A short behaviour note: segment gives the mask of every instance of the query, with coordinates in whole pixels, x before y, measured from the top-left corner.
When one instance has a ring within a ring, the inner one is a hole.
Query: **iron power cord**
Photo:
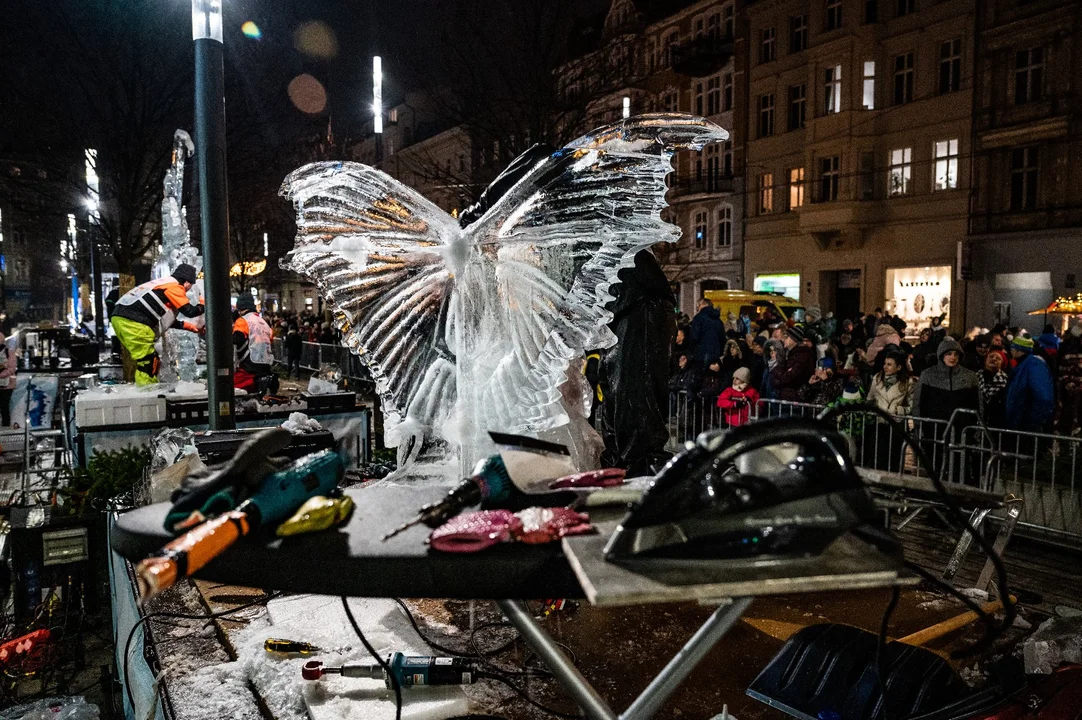
[[[351,610],[346,595],[341,597],[343,608],[350,624],[364,647],[380,666],[390,681],[395,695],[396,709],[395,720],[401,720],[402,710],[402,697],[401,688],[397,678],[387,662],[373,647],[364,635]]]
[[[984,535],[974,528],[955,499],[950,495],[921,444],[898,419],[874,405],[865,404],[831,407],[817,417],[826,422],[848,414],[869,413],[885,420],[905,441],[914,452],[948,511],[947,515],[955,526],[968,532],[977,542],[982,551],[993,564],[1005,613],[1004,622],[998,623],[972,600],[950,585],[941,581],[912,563],[906,562],[906,567],[932,582],[963,602],[968,608],[976,613],[985,626],[985,636],[967,648],[952,653],[952,657],[958,659],[971,656],[989,646],[1011,626],[1016,616],[1016,608],[1010,597],[1006,569],[1002,561]]]
[[[551,673],[543,670],[534,670],[527,668],[521,671],[508,670],[493,663],[488,659],[509,649],[520,639],[517,635],[493,650],[481,651],[476,644],[476,634],[483,629],[494,627],[513,627],[511,623],[504,621],[494,621],[478,625],[471,631],[469,644],[473,651],[469,653],[449,648],[433,641],[422,632],[412,612],[401,599],[394,599],[406,615],[414,629],[424,642],[437,651],[464,658],[476,659],[488,667],[487,671],[478,674],[478,678],[489,679],[506,685],[527,702],[539,709],[556,717],[578,719],[580,715],[572,715],[547,707],[529,696],[527,692],[512,681],[510,676],[522,676],[552,679]],[[571,648],[561,643],[557,643],[569,652],[573,659],[574,654]],[[492,717],[482,715],[481,718]]]
[[[128,634],[124,647],[124,653],[122,667],[123,681],[128,702],[134,712],[135,707],[129,679],[129,659],[131,645],[136,632],[144,623],[156,617],[169,617],[193,620],[212,620],[227,616],[258,605],[262,605],[281,595],[283,593],[272,593],[251,602],[226,610],[215,613],[203,614],[192,614],[163,611],[152,612],[144,615],[134,623]]]
[[[523,689],[508,678],[499,673],[480,673],[477,677],[493,680],[505,685],[512,690],[524,700],[531,705],[542,711],[557,717],[569,720],[581,720],[582,714],[571,714],[548,707],[535,700]]]

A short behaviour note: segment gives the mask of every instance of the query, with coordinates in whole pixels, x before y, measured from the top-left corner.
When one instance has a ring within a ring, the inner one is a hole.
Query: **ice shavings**
[[[322,427],[318,421],[301,412],[292,412],[286,421],[281,424],[282,428],[287,430],[293,434],[303,434],[321,431]]]
[[[1023,655],[1026,673],[1049,674],[1062,664],[1067,663],[1082,664],[1082,616],[1069,618],[1052,618],[1042,623],[1034,633],[1023,642]]]

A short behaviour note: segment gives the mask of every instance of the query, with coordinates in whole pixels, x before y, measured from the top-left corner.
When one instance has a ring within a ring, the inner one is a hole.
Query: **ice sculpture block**
[[[634,254],[657,243],[678,241],[681,230],[661,219],[673,152],[728,139],[728,132],[705,119],[681,114],[653,114],[629,118],[591,132],[539,161],[478,220],[466,228],[409,187],[372,167],[348,162],[321,162],[302,167],[287,177],[280,192],[296,204],[298,232],[295,245],[281,265],[314,281],[331,308],[345,343],[369,368],[384,405],[388,445],[399,447],[400,465],[422,458],[459,475],[492,449],[487,430],[536,435],[569,444],[581,470],[595,464],[600,442],[587,423],[581,367],[584,350],[614,346],[615,338],[607,327],[613,316],[606,308],[620,269],[634,265]]]
[[[202,259],[197,249],[190,244],[189,232],[182,203],[185,161],[194,153],[194,144],[186,131],[178,129],[175,133],[171,163],[163,181],[162,222],[162,250],[153,268],[153,278],[168,276],[176,266],[182,263],[190,264],[198,270],[202,269]],[[197,378],[196,358],[200,348],[201,338],[187,331],[169,329],[163,334],[160,354],[163,360],[160,375],[163,382],[194,382]],[[188,294],[191,301],[197,304],[202,294],[202,280]],[[204,321],[201,317],[194,320],[198,323]]]

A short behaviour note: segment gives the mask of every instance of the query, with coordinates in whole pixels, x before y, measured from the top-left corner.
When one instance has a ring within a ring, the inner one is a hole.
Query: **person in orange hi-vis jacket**
[[[177,266],[171,275],[146,282],[125,293],[116,303],[110,322],[120,342],[130,353],[136,365],[136,385],[157,384],[160,362],[155,345],[167,329],[174,328],[200,333],[203,329],[195,323],[179,319],[178,315],[194,318],[204,315],[205,309],[202,303],[192,304],[186,294],[198,279],[196,269],[191,265],[184,263]]]
[[[273,361],[271,341],[272,333],[269,326],[256,310],[255,301],[251,295],[243,293],[238,298],[236,303],[237,317],[233,326],[233,341],[235,349],[235,364],[234,387],[251,392],[257,390],[259,379],[270,375]]]

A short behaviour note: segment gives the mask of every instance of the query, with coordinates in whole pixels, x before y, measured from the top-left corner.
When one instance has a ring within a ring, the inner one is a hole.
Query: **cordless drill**
[[[470,477],[463,481],[442,499],[422,507],[415,517],[393,529],[381,538],[384,542],[411,527],[423,523],[432,529],[443,524],[466,508],[486,502],[500,502],[510,497],[513,486],[505,465],[500,455],[496,454],[479,461]]]
[[[425,656],[411,656],[396,652],[388,657],[387,664],[400,687],[472,684],[485,675],[477,661],[461,658]],[[335,667],[327,667],[320,661],[309,661],[302,667],[302,677],[307,680],[319,680],[323,675],[334,674],[352,678],[383,679],[388,688],[394,687],[390,676],[381,665],[355,662],[347,662]]]

